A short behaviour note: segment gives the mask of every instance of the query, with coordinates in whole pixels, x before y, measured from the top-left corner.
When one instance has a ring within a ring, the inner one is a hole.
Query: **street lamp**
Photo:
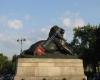
[[[21,46],[20,49],[21,47],[20,51],[22,54],[22,47],[23,41],[27,41],[26,40],[25,38],[20,38],[22,39],[18,39],[17,42],[20,42]]]

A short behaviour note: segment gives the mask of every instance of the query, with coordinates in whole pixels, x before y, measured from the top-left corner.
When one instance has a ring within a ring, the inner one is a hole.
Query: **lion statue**
[[[58,56],[59,53],[61,57],[62,53],[64,55],[62,56],[68,55],[72,55],[73,54],[72,49],[73,48],[70,48],[68,43],[66,41],[63,36],[64,36],[65,30],[61,28],[56,25],[54,26],[50,29],[50,30],[47,40],[41,40],[32,45],[31,45],[29,49],[23,51],[20,55],[21,57],[22,55],[22,57],[26,55],[26,56],[30,55],[31,56],[44,56],[51,57],[49,56],[53,57],[54,55]]]

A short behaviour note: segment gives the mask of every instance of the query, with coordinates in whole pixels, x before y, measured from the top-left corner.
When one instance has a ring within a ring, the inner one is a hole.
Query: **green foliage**
[[[18,55],[13,55],[12,60],[12,71],[14,75],[16,73],[16,69],[18,57]]]
[[[85,50],[89,50],[93,52],[94,51],[93,48],[94,50],[94,45],[96,41],[96,37],[95,33],[97,28],[97,26],[92,26],[88,24],[88,25],[81,27],[75,28],[74,31],[74,38],[72,42],[71,43],[74,48],[75,48],[75,52],[79,55],[79,54],[84,53]]]
[[[5,57],[1,52],[0,55],[0,74],[12,74],[13,73],[14,75],[16,67],[17,55],[14,55],[12,60],[9,60],[6,55]]]
[[[4,70],[4,66],[5,68],[7,61],[8,63],[8,58],[1,53],[0,54],[0,72],[1,74]]]
[[[96,25],[96,26],[88,24],[88,25],[81,27],[75,28],[74,31],[74,37],[72,42],[71,43],[72,46],[74,50],[75,54],[76,54],[81,58],[83,59],[84,67],[86,71],[88,66],[89,69],[87,70],[92,70],[92,73],[91,71],[87,71],[89,74],[97,72],[96,71],[96,67],[98,67],[98,63],[100,62],[100,53],[99,55],[100,51],[100,48],[99,50],[100,46],[100,25]]]

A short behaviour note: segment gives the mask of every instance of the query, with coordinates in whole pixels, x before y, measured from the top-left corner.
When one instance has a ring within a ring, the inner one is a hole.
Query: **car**
[[[12,74],[8,74],[4,75],[4,76],[3,80],[14,80],[14,78]]]

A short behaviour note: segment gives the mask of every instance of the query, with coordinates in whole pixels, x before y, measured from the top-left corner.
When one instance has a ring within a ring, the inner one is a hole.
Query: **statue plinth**
[[[61,59],[45,58],[19,58],[18,61],[17,70],[16,75],[14,80],[83,80],[84,74],[83,64],[82,60],[78,59]]]

